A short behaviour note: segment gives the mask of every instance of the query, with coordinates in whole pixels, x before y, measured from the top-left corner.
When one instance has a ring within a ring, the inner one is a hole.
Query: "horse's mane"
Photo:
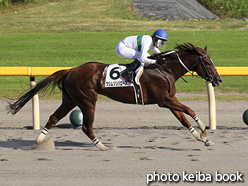
[[[199,47],[195,47],[193,44],[189,43],[186,43],[179,45],[177,43],[175,49],[177,49],[179,54],[186,53],[198,53],[199,49]]]
[[[180,45],[178,44],[176,44],[176,47],[174,49],[178,50],[176,51],[178,54],[189,53],[196,53],[198,54],[202,49],[198,47],[195,47],[193,44],[189,43],[185,43]],[[163,54],[170,52],[172,51],[165,51],[167,52],[163,52],[159,54],[154,54],[154,55],[149,57],[149,58],[154,59],[156,59],[157,56],[161,56],[161,55],[166,58],[177,58],[177,55],[174,53],[167,55],[163,56]]]

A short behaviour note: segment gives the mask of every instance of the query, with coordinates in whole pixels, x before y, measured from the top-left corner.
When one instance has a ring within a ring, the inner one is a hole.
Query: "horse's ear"
[[[207,45],[204,49],[205,52],[207,52]]]

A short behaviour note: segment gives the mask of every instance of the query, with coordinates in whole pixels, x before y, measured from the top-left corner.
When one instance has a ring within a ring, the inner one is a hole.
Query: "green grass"
[[[118,57],[115,53],[115,47],[121,39],[128,35],[137,34],[141,34],[141,32],[122,33],[122,32],[99,32],[84,33],[43,33],[11,34],[4,34],[0,35],[0,48],[3,48],[0,52],[1,59],[0,66],[45,66],[49,67],[56,66],[66,66],[72,67],[81,65],[89,61],[96,61],[109,64],[118,63],[129,63],[132,61]],[[208,52],[216,66],[248,66],[248,54],[246,48],[248,41],[248,32],[240,30],[225,30],[221,31],[169,31],[169,40],[167,43],[166,50],[173,50],[175,43],[181,44],[185,42],[190,42],[197,46],[204,48],[207,44],[208,48]],[[14,93],[13,90],[20,91],[28,88],[28,77],[0,77],[1,96],[5,96]],[[248,92],[248,78],[244,76],[240,77],[223,77],[224,83],[214,90],[224,92],[232,91],[243,92]],[[206,86],[204,80],[193,77],[185,77],[189,83],[187,84],[180,80],[176,83],[178,91],[183,92],[202,92],[206,91]],[[39,77],[39,80],[45,77]],[[147,34],[151,34],[149,31]]]
[[[115,53],[115,48],[119,41],[128,35],[143,34],[152,34],[152,32],[99,32],[101,33],[93,32],[84,32],[80,33],[37,33],[15,34],[1,34],[0,37],[0,54],[1,58],[0,62],[0,66],[73,66],[78,66],[89,61],[97,61],[110,64],[117,63],[130,62],[132,61],[117,57]],[[166,50],[173,50],[176,43],[181,44],[189,42],[204,49],[207,44],[208,48],[208,52],[217,66],[248,66],[248,53],[246,52],[248,40],[248,31],[244,30],[223,30],[221,31],[168,31],[168,41],[166,45]]]
[[[189,42],[202,48],[208,45],[208,51],[216,66],[248,66],[248,53],[246,52],[248,40],[248,22],[237,20],[179,20],[171,21],[153,20],[137,17],[136,12],[133,8],[130,0],[96,0],[92,1],[80,0],[69,1],[63,0],[60,1],[34,0],[34,2],[23,5],[1,7],[0,21],[0,66],[29,66],[33,67],[38,66],[77,66],[89,61],[97,61],[110,64],[117,63],[130,63],[131,60],[122,59],[115,54],[115,48],[119,41],[125,37],[130,35],[141,34],[151,34],[157,29],[162,28],[168,31],[168,40],[166,50],[172,50],[176,43],[181,44],[185,42]],[[29,86],[29,77],[0,77],[0,98],[4,96],[15,96],[21,91],[26,90]],[[226,92],[230,91],[243,92],[248,92],[248,77],[223,77],[224,83],[215,89],[217,92]],[[181,80],[179,80],[176,85],[179,92],[206,92],[206,86],[204,80],[190,77],[185,77],[189,81],[188,85]],[[38,77],[38,81],[43,78],[45,77]]]

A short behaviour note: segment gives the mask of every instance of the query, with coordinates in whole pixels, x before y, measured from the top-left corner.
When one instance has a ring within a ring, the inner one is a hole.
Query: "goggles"
[[[158,39],[157,42],[157,46],[159,47],[165,44],[165,41]]]
[[[165,48],[165,41],[163,40],[158,39],[157,42],[157,47],[161,49],[162,50],[166,49]]]

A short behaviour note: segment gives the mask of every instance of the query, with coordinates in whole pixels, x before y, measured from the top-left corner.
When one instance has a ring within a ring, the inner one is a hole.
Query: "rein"
[[[188,83],[185,79],[174,70],[169,64],[165,63],[167,66],[179,76],[179,78],[183,79],[186,83]],[[176,79],[175,75],[169,71],[162,65],[165,70],[166,70]]]
[[[161,55],[164,56],[174,53],[176,53],[177,56],[179,61],[184,68],[191,74],[192,74],[193,77],[193,73],[191,73],[191,72],[185,65],[181,60],[177,52],[175,51],[172,51],[168,52],[164,54]],[[188,83],[185,79],[174,70],[169,64],[165,63],[170,69],[176,73],[179,77],[180,78],[184,80],[184,82]],[[174,76],[175,80],[176,78],[173,73],[169,72]],[[162,65],[165,70],[166,68]]]
[[[191,74],[193,75],[193,73],[191,73],[191,72],[185,65],[181,60],[177,52],[175,51],[171,51],[169,52],[168,52],[162,55],[163,56],[168,55],[174,53],[176,53],[177,56],[179,61],[184,68]]]

